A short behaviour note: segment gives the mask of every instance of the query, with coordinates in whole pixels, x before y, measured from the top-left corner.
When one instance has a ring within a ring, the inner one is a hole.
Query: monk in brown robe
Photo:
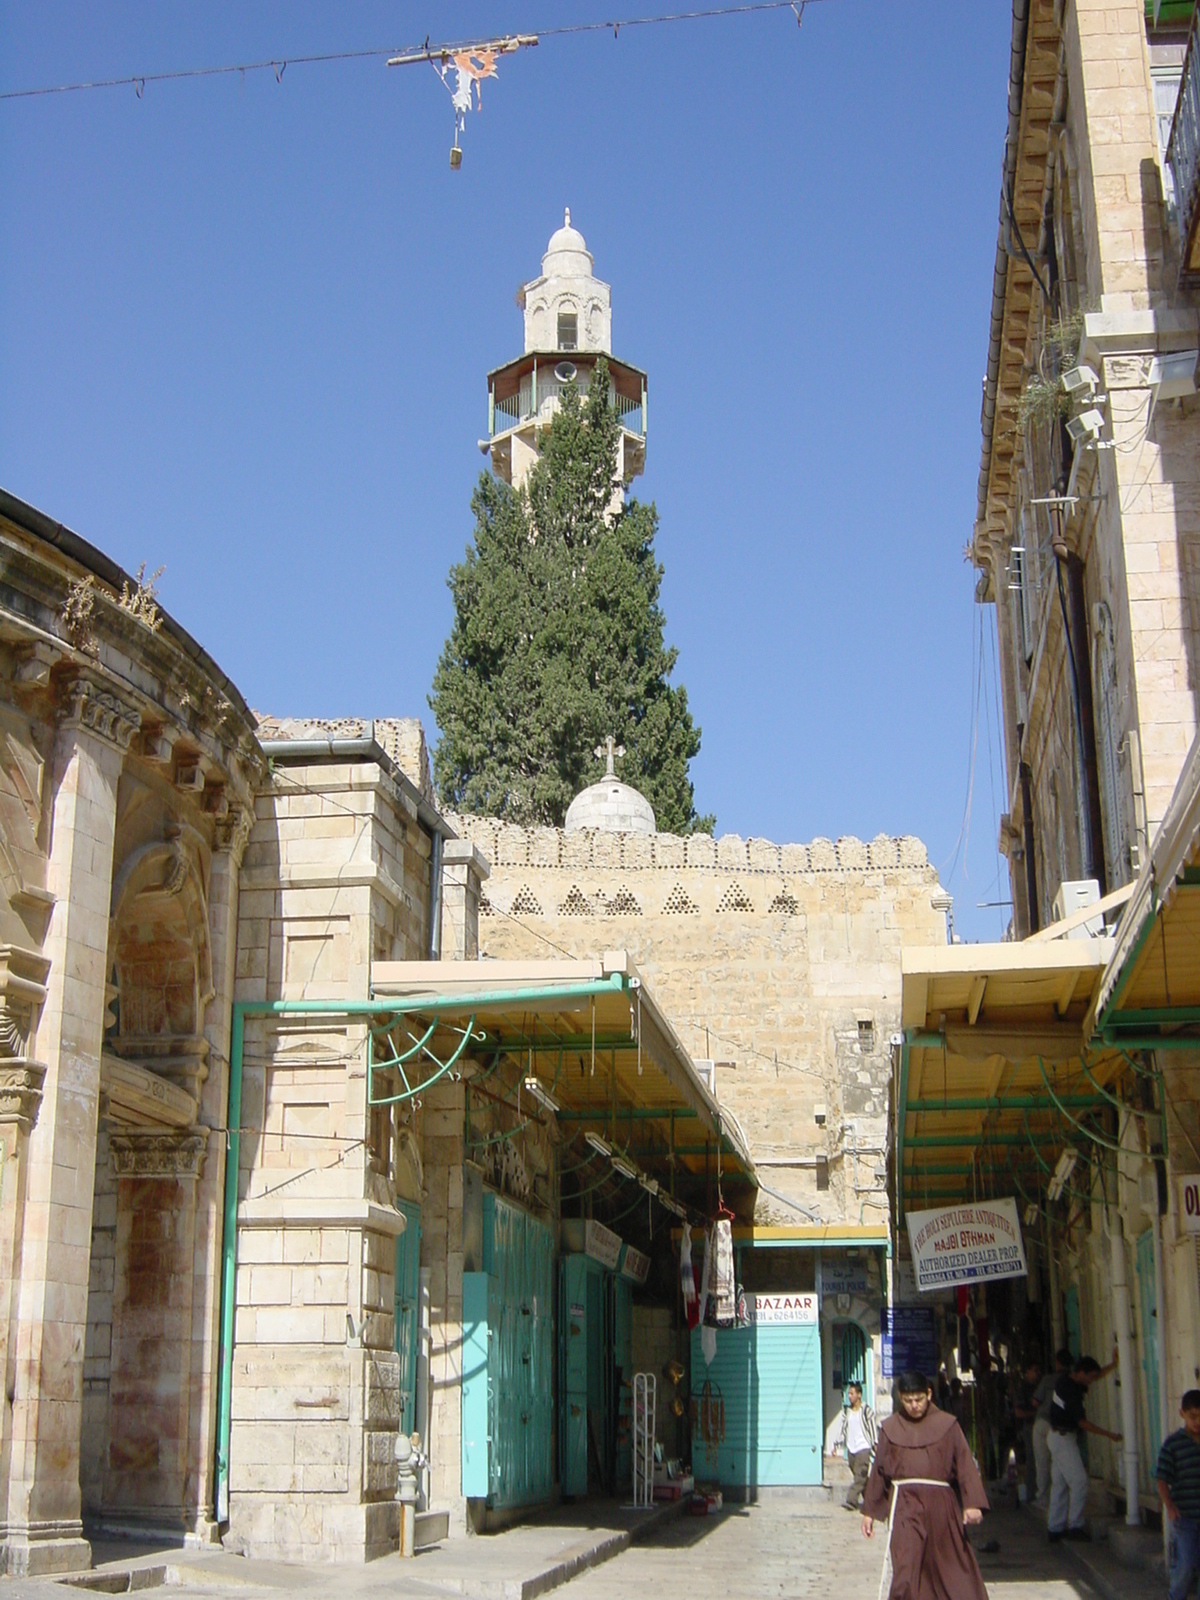
[[[975,1557],[965,1536],[964,1525],[979,1523],[989,1505],[984,1486],[958,1420],[933,1405],[930,1385],[923,1375],[909,1371],[897,1383],[898,1410],[880,1425],[876,1454],[862,1502],[864,1537],[872,1538],[875,1521],[886,1518],[895,1495],[889,1535],[892,1573],[889,1600],[987,1600],[987,1592]]]

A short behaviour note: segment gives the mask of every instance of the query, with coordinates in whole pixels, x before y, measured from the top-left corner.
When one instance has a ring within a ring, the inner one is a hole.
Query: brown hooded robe
[[[984,1485],[957,1420],[931,1403],[924,1417],[916,1423],[900,1412],[882,1422],[875,1457],[862,1504],[863,1514],[879,1521],[887,1519],[893,1491],[899,1495],[891,1537],[892,1581],[889,1600],[987,1600],[987,1593],[975,1556],[966,1539],[962,1518],[964,1508],[989,1509]],[[928,1478],[953,1485],[950,1489],[915,1484],[892,1491],[895,1480]]]

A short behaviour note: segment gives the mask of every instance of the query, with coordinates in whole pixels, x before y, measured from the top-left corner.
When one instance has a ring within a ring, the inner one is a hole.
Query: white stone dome
[[[608,777],[584,790],[572,801],[565,818],[565,830],[569,832],[586,830],[653,835],[657,831],[654,811],[649,802],[635,789],[614,777]]]
[[[606,742],[607,772],[601,780],[580,792],[571,803],[565,818],[565,832],[592,830],[612,833],[655,834],[657,830],[654,809],[641,793],[615,776],[613,755],[625,753],[610,737]],[[596,751],[597,756],[606,753],[603,747]]]
[[[542,263],[544,276],[551,277],[592,276],[594,262],[581,233],[571,225],[569,207],[565,212],[564,224],[551,237]]]

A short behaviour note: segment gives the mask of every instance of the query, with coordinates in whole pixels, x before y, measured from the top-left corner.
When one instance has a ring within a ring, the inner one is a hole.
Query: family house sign
[[[917,1290],[924,1292],[952,1286],[1027,1275],[1027,1266],[1015,1199],[1004,1199],[943,1209],[908,1212],[907,1221]]]

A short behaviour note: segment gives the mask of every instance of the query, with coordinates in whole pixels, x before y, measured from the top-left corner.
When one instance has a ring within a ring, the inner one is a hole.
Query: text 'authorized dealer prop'
[[[1015,1198],[947,1208],[907,1213],[907,1223],[918,1292],[951,1286],[1027,1275],[1027,1265]]]

